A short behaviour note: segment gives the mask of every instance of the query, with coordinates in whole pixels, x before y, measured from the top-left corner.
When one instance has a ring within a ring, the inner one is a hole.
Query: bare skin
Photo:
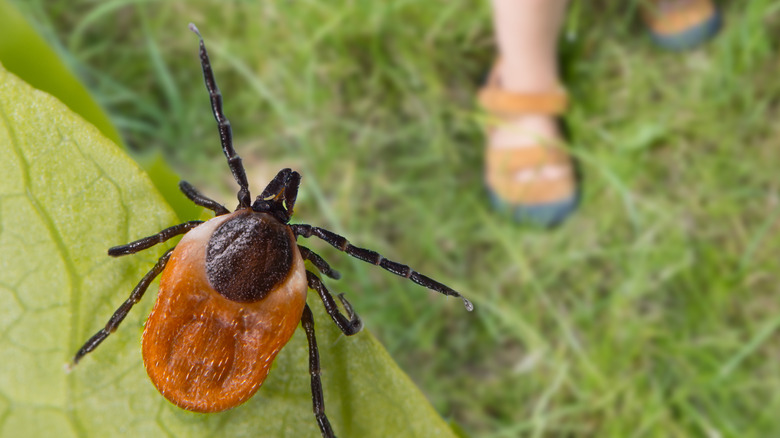
[[[568,0],[492,0],[496,36],[501,59],[499,74],[504,89],[509,92],[532,94],[551,92],[563,89],[558,73],[557,42]],[[543,143],[556,143],[561,141],[561,134],[554,118],[548,115],[530,115],[519,116],[496,128],[489,139],[490,147],[513,148],[536,145]]]

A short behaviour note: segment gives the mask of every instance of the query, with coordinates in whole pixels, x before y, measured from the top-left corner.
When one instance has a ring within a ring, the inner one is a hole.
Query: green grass
[[[130,148],[141,153],[161,149],[184,178],[233,205],[233,186],[220,151],[196,55],[197,41],[185,26],[195,21],[206,38],[240,152],[256,192],[281,166],[294,165],[305,176],[296,218],[346,234],[354,243],[379,250],[457,288],[474,301],[477,311],[467,315],[459,301],[434,296],[382,271],[312,243],[345,277],[332,287],[347,294],[364,320],[445,417],[455,419],[472,436],[685,437],[765,437],[780,434],[780,308],[778,304],[780,261],[780,181],[777,168],[780,139],[780,83],[777,79],[780,3],[756,0],[742,6],[726,5],[724,31],[706,48],[685,54],[666,53],[650,45],[630,7],[576,5],[570,15],[562,47],[567,81],[574,104],[567,118],[585,177],[583,206],[571,220],[552,232],[521,227],[494,214],[487,205],[481,182],[482,139],[472,98],[494,55],[487,1],[312,1],[263,2],[30,0],[15,2],[59,48],[112,115]]]

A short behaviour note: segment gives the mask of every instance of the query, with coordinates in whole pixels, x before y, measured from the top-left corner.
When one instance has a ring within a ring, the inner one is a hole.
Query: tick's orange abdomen
[[[182,408],[197,412],[217,412],[237,406],[252,396],[263,383],[278,352],[288,342],[300,321],[306,297],[307,287],[304,263],[293,240],[293,254],[292,267],[288,276],[266,296],[257,302],[234,302],[222,296],[210,284],[205,270],[207,242],[219,225],[240,212],[215,217],[186,234],[175,248],[160,280],[159,294],[145,327],[142,346],[144,362],[151,381],[168,400]],[[295,238],[288,232],[290,240]]]

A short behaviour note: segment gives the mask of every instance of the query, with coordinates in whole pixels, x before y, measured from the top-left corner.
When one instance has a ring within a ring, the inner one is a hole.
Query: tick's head
[[[293,210],[296,199],[301,177],[299,173],[288,168],[279,171],[274,178],[257,198],[250,208],[256,212],[264,212],[272,215],[284,223],[288,222],[293,214]]]

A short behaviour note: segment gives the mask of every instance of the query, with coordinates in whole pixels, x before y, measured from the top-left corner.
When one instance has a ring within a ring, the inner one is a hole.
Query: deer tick
[[[109,320],[107,324],[85,343],[72,359],[74,365],[104,341],[119,325],[156,277],[161,274],[158,296],[144,329],[142,340],[143,361],[151,381],[165,398],[181,408],[202,413],[218,412],[235,407],[250,398],[262,385],[277,354],[289,340],[300,322],[308,339],[313,410],[323,437],[335,437],[325,412],[313,316],[306,300],[308,288],[317,292],[332,320],[345,335],[354,335],[362,329],[361,320],[343,295],[337,295],[346,313],[346,317],[319,277],[305,266],[306,259],[323,275],[336,279],[341,276],[319,255],[297,243],[297,238],[317,237],[349,255],[378,266],[436,292],[462,299],[467,310],[473,310],[471,302],[451,288],[415,271],[403,264],[386,259],[375,251],[354,246],[343,237],[325,229],[305,224],[290,224],[301,178],[299,173],[287,168],[280,171],[252,203],[244,168],[233,146],[231,126],[223,111],[221,94],[217,86],[203,39],[196,27],[191,23],[189,27],[199,38],[199,54],[206,87],[217,124],[223,151],[238,187],[238,206],[234,212],[202,194],[185,181],[180,182],[179,188],[193,203],[214,211],[215,217],[207,221],[191,221],[167,228],[152,236],[109,249],[108,254],[114,257],[137,253],[179,235],[185,234],[176,246],[162,255]]]

